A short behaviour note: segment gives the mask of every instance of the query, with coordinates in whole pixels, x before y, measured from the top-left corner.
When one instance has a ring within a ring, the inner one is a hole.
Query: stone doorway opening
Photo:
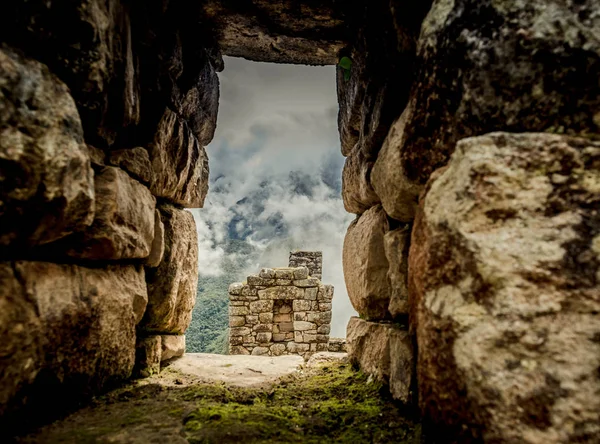
[[[292,302],[285,300],[274,300],[273,317],[273,334],[272,338],[273,342],[279,342],[294,341],[293,309]]]
[[[240,282],[263,267],[286,266],[290,250],[322,250],[328,262],[325,280],[337,289],[333,312],[332,335],[345,338],[345,327],[353,311],[345,292],[341,256],[344,231],[353,217],[345,212],[341,195],[341,181],[344,159],[339,150],[339,137],[337,125],[336,69],[332,66],[316,67],[253,62],[233,57],[224,57],[225,69],[219,74],[221,95],[217,129],[214,140],[207,148],[211,168],[209,189],[203,210],[191,210],[197,222],[199,242],[199,281],[197,299],[191,324],[187,331],[187,352],[227,353],[228,308],[228,286],[233,282]],[[309,262],[298,259],[291,267],[310,266]],[[322,279],[321,268],[310,271],[312,276]],[[286,331],[288,342],[293,331]],[[280,333],[268,331],[278,338]]]

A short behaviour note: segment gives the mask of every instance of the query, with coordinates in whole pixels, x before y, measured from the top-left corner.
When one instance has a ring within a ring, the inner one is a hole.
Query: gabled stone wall
[[[263,268],[258,275],[249,275],[245,283],[235,283],[229,286],[229,321],[230,325],[229,346],[229,354],[244,354],[276,356],[286,354],[298,354],[306,358],[315,352],[328,351],[333,293],[333,286],[322,284],[318,278],[309,275],[309,268],[304,267]],[[321,269],[322,254],[318,252],[302,252],[298,257],[308,257]],[[297,252],[290,255],[290,263],[296,259]]]

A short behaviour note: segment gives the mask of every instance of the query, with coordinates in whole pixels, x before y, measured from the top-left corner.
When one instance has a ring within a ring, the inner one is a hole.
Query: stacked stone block
[[[202,206],[208,183],[208,167],[204,145],[210,142],[217,119],[219,52],[211,45],[183,37],[187,25],[176,19],[177,7],[152,4],[126,5],[119,0],[86,0],[60,4],[36,2],[9,5],[0,18],[0,272],[0,355],[7,357],[0,362],[0,416],[21,412],[37,390],[41,374],[45,375],[47,397],[67,401],[65,393],[89,395],[120,379],[157,372],[162,362],[182,354],[197,288],[197,236],[193,217],[185,208]],[[184,63],[182,53],[194,52],[194,61]],[[75,28],[64,28],[64,17],[68,17]],[[89,30],[79,34],[72,29]]]
[[[322,279],[322,252],[302,251],[294,251],[290,252],[289,259],[289,267],[299,267],[304,266],[308,268],[310,276],[320,279]]]
[[[233,283],[229,288],[230,354],[263,355],[276,356],[288,354],[298,354],[306,358],[316,352],[328,350],[333,292],[333,286],[322,284],[319,279],[311,276],[307,267],[287,267],[285,268],[263,268],[258,275],[248,276],[246,283]]]

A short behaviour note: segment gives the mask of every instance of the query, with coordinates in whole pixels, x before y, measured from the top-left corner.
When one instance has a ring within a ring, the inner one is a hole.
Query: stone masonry
[[[333,286],[322,284],[319,279],[311,275],[307,266],[294,267],[279,268],[263,268],[258,275],[248,276],[247,282],[230,284],[229,291],[230,300],[229,307],[230,340],[229,347],[230,354],[243,354],[276,356],[288,354],[298,354],[306,358],[316,352],[329,350],[329,339],[333,290]],[[295,252],[290,255],[290,262],[306,258],[311,259],[311,269],[320,271],[322,254],[318,252]]]
[[[290,252],[289,261],[289,267],[299,267],[304,266],[308,268],[310,276],[315,278],[322,279],[322,252],[298,251]]]

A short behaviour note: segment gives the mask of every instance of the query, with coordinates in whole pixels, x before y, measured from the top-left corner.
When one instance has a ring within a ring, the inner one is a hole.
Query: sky
[[[337,103],[334,66],[316,67],[249,62],[243,59],[225,57],[225,69],[220,74],[220,103],[215,138],[207,148],[210,170],[210,185],[204,208],[192,211],[197,224],[199,243],[199,272],[201,276],[217,276],[223,273],[223,259],[245,260],[225,251],[225,241],[232,238],[247,242],[259,253],[255,260],[246,264],[246,274],[257,273],[263,267],[287,266],[289,251],[295,249],[323,251],[323,282],[335,286],[331,337],[345,337],[345,330],[349,317],[355,314],[346,293],[341,262],[343,238],[353,216],[345,212],[341,198],[341,176],[344,160],[341,154],[337,125]]]

